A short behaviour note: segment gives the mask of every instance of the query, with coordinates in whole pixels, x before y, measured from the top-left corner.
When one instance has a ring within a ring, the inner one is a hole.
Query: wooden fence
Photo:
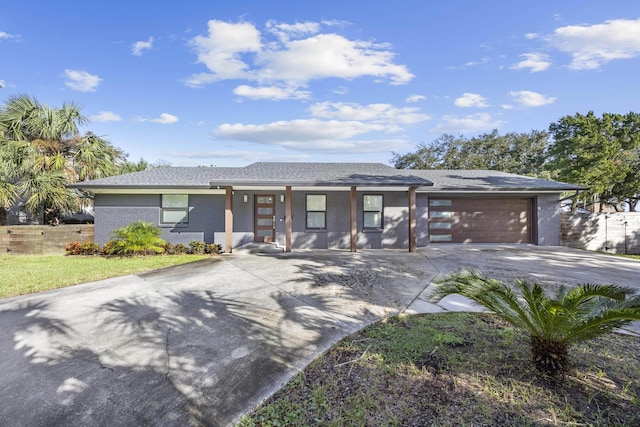
[[[62,225],[58,226],[36,225],[0,226],[0,253],[25,254],[64,254],[66,245],[72,241],[85,242],[94,240],[94,225],[86,225]]]
[[[565,213],[561,215],[561,237],[562,245],[587,250],[624,254],[640,254],[640,212],[621,212],[617,213],[590,213],[586,214],[572,213]]]

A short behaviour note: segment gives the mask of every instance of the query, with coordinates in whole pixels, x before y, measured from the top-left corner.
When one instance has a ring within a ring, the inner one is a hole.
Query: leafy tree
[[[138,162],[124,161],[119,167],[119,174],[122,174],[142,171],[146,170],[152,167],[147,161],[141,158]]]
[[[554,177],[563,181],[589,186],[589,190],[582,192],[577,199],[587,202],[597,201],[616,207],[621,203],[627,203],[631,211],[635,209],[639,201],[640,189],[640,114],[630,112],[626,115],[605,113],[599,118],[591,111],[585,115],[566,116],[551,124],[549,129],[553,137],[553,141],[549,151],[550,157],[549,167],[554,170]]]
[[[498,170],[511,173],[534,176],[539,176],[545,173],[543,169],[546,161],[546,150],[548,146],[548,136],[546,132],[532,130],[529,134],[523,133],[508,133],[501,136],[496,129],[494,131],[470,138],[445,134],[431,143],[418,145],[415,152],[402,155],[395,153],[392,161],[397,169],[475,169]]]
[[[66,103],[60,108],[52,108],[27,95],[11,96],[0,111],[0,224],[4,224],[7,208],[21,200],[33,214],[39,213],[44,216],[44,222],[54,220],[62,213],[76,210],[80,200],[78,194],[66,188],[67,184],[81,180],[99,178],[117,174],[121,164],[125,163],[126,157],[123,152],[113,146],[107,141],[90,132],[81,135],[79,127],[88,121],[81,113],[79,107],[72,103]]]
[[[539,284],[516,280],[517,287],[522,294],[521,298],[507,285],[495,279],[489,278],[480,273],[467,270],[463,270],[444,279],[431,297],[434,302],[452,294],[459,294],[468,298],[491,311],[514,326],[530,334],[530,347],[535,366],[542,371],[553,374],[561,373],[568,368],[568,350],[571,345],[606,334],[635,320],[640,320],[640,296],[634,296],[634,289],[613,285],[601,285],[585,284],[567,291],[563,286],[553,299],[547,296]]]

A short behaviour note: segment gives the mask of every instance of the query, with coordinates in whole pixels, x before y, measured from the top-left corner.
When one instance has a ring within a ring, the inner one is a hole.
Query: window
[[[382,229],[383,207],[383,195],[363,195],[363,223],[364,229]]]
[[[437,199],[430,199],[429,202],[429,206],[436,207],[445,207],[452,206],[452,202],[451,200]]]
[[[188,224],[189,218],[189,210],[188,195],[172,194],[163,194],[161,204],[161,224]]]
[[[306,194],[306,229],[319,229],[321,230],[326,229],[326,195],[316,194]]]

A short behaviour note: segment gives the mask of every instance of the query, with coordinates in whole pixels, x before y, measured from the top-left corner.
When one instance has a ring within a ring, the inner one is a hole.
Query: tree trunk
[[[562,342],[546,340],[536,336],[530,336],[530,346],[534,364],[539,371],[555,376],[562,373],[566,372],[568,368],[568,347],[566,343]]]

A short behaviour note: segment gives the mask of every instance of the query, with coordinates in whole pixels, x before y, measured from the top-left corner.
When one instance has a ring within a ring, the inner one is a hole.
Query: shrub
[[[82,252],[82,244],[78,242],[71,242],[65,246],[65,251],[67,255],[80,255]]]
[[[100,253],[100,249],[99,245],[95,242],[91,241],[90,241],[83,243],[81,246],[81,254],[84,255],[95,255]]]
[[[189,252],[192,254],[203,254],[205,250],[205,242],[201,241],[191,241],[189,244],[190,248]]]
[[[212,244],[207,244],[204,249],[205,254],[218,254],[222,253],[222,249],[221,245],[214,243],[210,243]]]
[[[174,254],[178,255],[182,255],[187,253],[188,251],[187,247],[183,244],[179,244],[181,243],[174,245]]]
[[[104,255],[110,256],[111,255],[122,255],[122,253],[120,253],[120,246],[118,242],[114,240],[110,240],[104,244],[100,251],[101,254]]]
[[[92,241],[82,243],[78,242],[72,242],[65,246],[65,251],[67,255],[95,255],[101,252],[98,244]]]
[[[166,242],[163,246],[164,250],[164,253],[168,255],[174,255],[175,253],[175,247],[172,243]]]
[[[530,348],[534,364],[541,371],[555,375],[566,371],[568,367],[568,350],[570,346],[608,333],[635,320],[640,320],[640,296],[634,295],[635,291],[630,288],[613,285],[584,284],[567,291],[563,286],[553,299],[547,296],[540,284],[519,280],[514,281],[522,295],[522,299],[509,287],[498,280],[489,278],[478,272],[463,270],[440,281],[440,285],[430,297],[435,303],[450,294],[459,294],[468,298],[491,311],[514,326],[527,332],[530,336]]]
[[[112,232],[113,238],[108,244],[108,250],[105,252],[110,255],[139,255],[160,254],[164,252],[164,246],[167,242],[160,238],[161,229],[149,222],[140,221],[136,221],[124,227],[117,229]]]

